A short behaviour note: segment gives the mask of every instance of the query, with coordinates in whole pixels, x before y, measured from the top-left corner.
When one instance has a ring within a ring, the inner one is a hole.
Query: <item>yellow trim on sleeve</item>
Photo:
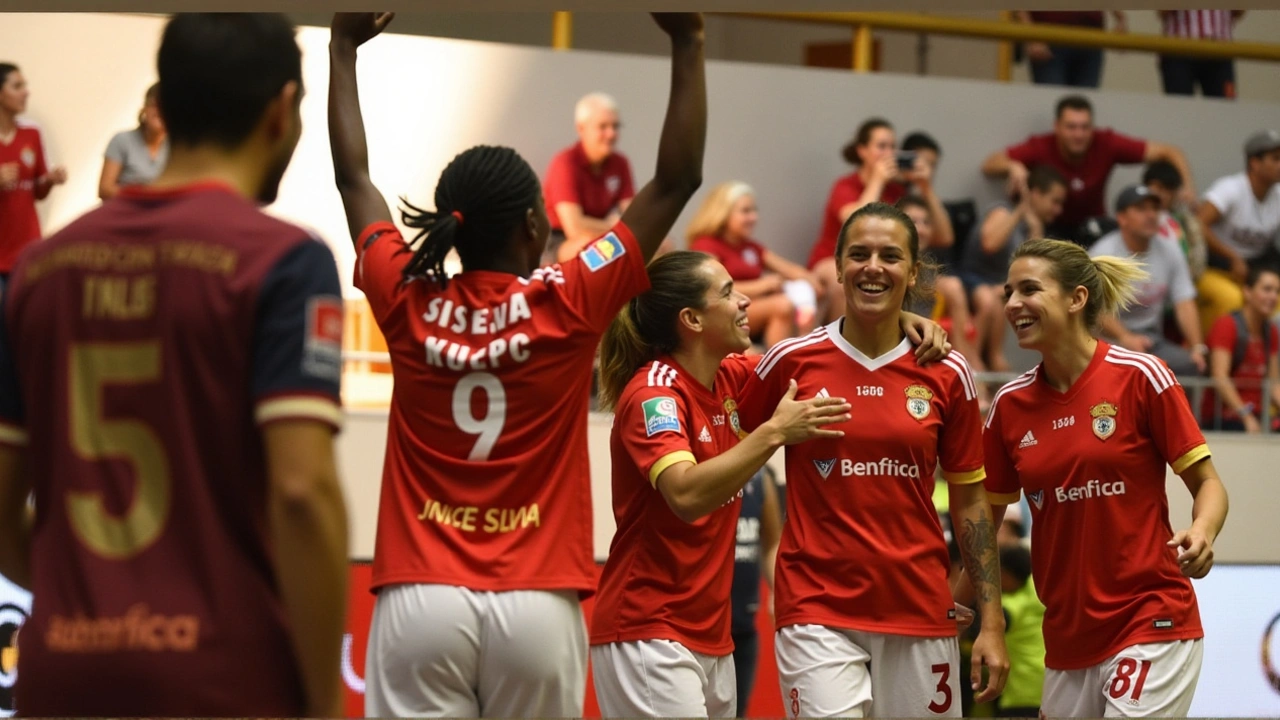
[[[255,411],[255,419],[260,426],[276,420],[302,418],[322,421],[330,424],[336,428],[342,428],[342,409],[331,400],[313,397],[289,397],[275,398],[259,403]]]
[[[651,468],[649,474],[649,480],[652,486],[656,486],[656,482],[661,473],[670,467],[681,462],[689,462],[697,465],[696,459],[692,452],[686,450],[682,450],[668,454],[657,461]]]
[[[985,467],[980,467],[975,470],[964,472],[950,472],[943,469],[943,476],[950,485],[961,485],[972,484],[984,480],[986,476]]]
[[[28,443],[28,435],[26,431],[19,427],[5,423],[0,423],[0,444],[4,444],[14,446],[26,446]]]
[[[994,505],[1012,505],[1018,503],[1021,498],[1021,491],[1010,493],[993,493],[988,490],[987,495],[989,504]]]
[[[1207,444],[1201,444],[1190,450],[1171,464],[1173,470],[1176,474],[1180,474],[1189,467],[1197,462],[1210,456],[1211,454]]]

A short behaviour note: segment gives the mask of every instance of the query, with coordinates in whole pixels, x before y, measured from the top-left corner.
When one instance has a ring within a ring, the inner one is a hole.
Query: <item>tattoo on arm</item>
[[[963,562],[976,592],[983,602],[992,602],[995,598],[995,592],[1000,586],[1000,572],[995,527],[985,511],[980,513],[976,521],[966,518],[963,525],[964,531],[959,543]]]

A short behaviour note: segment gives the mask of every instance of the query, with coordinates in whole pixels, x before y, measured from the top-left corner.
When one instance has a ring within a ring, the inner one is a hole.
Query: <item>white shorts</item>
[[[732,655],[714,656],[693,652],[680,643],[669,640],[652,640],[613,643],[591,646],[590,651],[594,687],[603,718],[677,717],[733,718],[736,711],[736,677]]]
[[[1203,654],[1202,640],[1179,641],[1133,645],[1093,667],[1067,671],[1046,669],[1041,708],[1043,716],[1048,718],[1111,717],[1186,717],[1190,709],[1201,669]]]
[[[958,642],[956,638],[924,638],[839,629],[816,625],[795,625],[782,628],[775,635],[775,652],[784,705],[789,717],[961,717]]]
[[[366,665],[365,715],[372,717],[582,717],[585,694],[587,635],[577,591],[534,591],[484,592],[451,585],[416,584],[388,586],[378,593],[370,629]]]

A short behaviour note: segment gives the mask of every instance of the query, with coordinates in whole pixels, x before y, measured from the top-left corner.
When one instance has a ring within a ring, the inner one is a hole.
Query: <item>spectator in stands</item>
[[[152,85],[146,92],[136,128],[119,132],[112,137],[106,149],[99,185],[99,197],[105,201],[116,196],[121,188],[130,185],[146,185],[159,175],[167,162],[169,150],[168,137],[158,104],[159,83]]]
[[[1103,237],[1089,249],[1090,256],[1135,257],[1149,277],[1135,283],[1136,297],[1130,307],[1116,315],[1101,317],[1101,327],[1104,333],[1126,349],[1158,356],[1178,375],[1201,375],[1207,367],[1207,346],[1202,343],[1201,327],[1195,301],[1195,293],[1186,259],[1176,247],[1157,240],[1159,201],[1143,184],[1124,188],[1116,202],[1116,217],[1120,229]],[[1163,336],[1161,320],[1166,302],[1173,306],[1177,324],[1189,349],[1173,343]]]
[[[1024,44],[1024,52],[1027,58],[1033,82],[1039,84],[1097,88],[1100,84],[1104,60],[1103,50],[1096,48],[1086,48],[1056,45],[1040,42]],[[1105,14],[1100,11],[1018,11],[1014,17],[1022,23],[1060,25],[1079,28],[1105,29]],[[1127,32],[1127,19],[1123,11],[1113,11],[1116,32],[1122,33]]]
[[[922,131],[914,131],[902,139],[901,148],[904,154],[912,153],[926,172],[918,172],[907,181],[908,194],[916,195],[927,202],[931,217],[934,236],[933,241],[935,248],[951,248],[955,241],[954,231],[949,215],[943,203],[933,190],[933,180],[936,176],[942,152],[940,146],[933,137]],[[941,261],[946,261],[946,257],[936,257]]]
[[[743,182],[729,181],[714,187],[692,220],[687,233],[690,249],[712,255],[726,268],[735,283],[735,289],[751,299],[747,314],[752,335],[769,347],[798,333],[809,333],[814,327],[817,299],[822,287],[816,277],[802,266],[772,252],[753,238],[758,216],[755,192]]]
[[[760,591],[762,578],[771,593],[766,606],[771,620],[773,615],[772,593],[774,582],[774,572],[783,519],[781,497],[782,490],[777,484],[774,471],[767,464],[757,472],[743,489],[742,504],[737,524],[734,572],[731,594],[733,654],[737,689],[736,717],[743,718],[749,703],[759,661],[757,618],[761,603]]]
[[[989,368],[995,372],[1006,372],[1010,369],[1003,352],[1006,320],[1004,314],[1004,287],[1012,252],[1026,240],[1045,236],[1045,228],[1051,225],[1060,213],[1067,194],[1066,179],[1050,165],[1040,165],[1030,172],[1025,187],[1019,190],[1016,202],[1000,202],[988,209],[981,223],[975,225],[968,238],[959,274],[974,310],[978,332],[977,345]]]
[[[932,278],[925,278],[926,285],[932,283],[937,299],[908,298],[907,309],[912,312],[937,319],[939,315],[944,313],[949,317],[951,330],[949,336],[955,350],[965,357],[974,372],[985,371],[973,340],[973,324],[962,282],[955,275],[949,274],[938,264],[937,255],[939,248],[937,242],[937,228],[930,203],[917,195],[906,195],[897,205],[912,221],[916,227],[921,255],[926,258],[923,272],[933,274]],[[985,412],[989,397],[984,384],[978,387],[979,409]]]
[[[1201,418],[1205,428],[1260,433],[1263,429],[1260,420],[1264,401],[1270,401],[1273,407],[1280,406],[1280,339],[1276,327],[1269,320],[1276,310],[1280,293],[1280,269],[1264,266],[1250,267],[1244,290],[1244,308],[1218,318],[1208,336],[1210,375],[1218,392],[1206,392]],[[1265,379],[1271,383],[1265,400],[1262,386]],[[1220,421],[1216,406],[1219,394],[1222,401]],[[1278,416],[1272,412],[1273,421]]]
[[[64,167],[48,168],[42,136],[38,128],[17,118],[26,111],[29,92],[24,76],[15,64],[0,63],[0,290],[6,282],[16,260],[23,248],[42,237],[35,202],[46,198],[53,187],[66,182],[67,174]]]
[[[825,208],[820,234],[811,251],[808,266],[821,281],[827,301],[826,322],[843,316],[843,292],[836,279],[836,263],[834,257],[837,235],[844,222],[858,209],[872,202],[895,203],[908,193],[907,183],[914,183],[920,195],[941,212],[941,216],[935,216],[935,224],[945,223],[950,229],[950,221],[933,191],[932,182],[933,167],[917,156],[907,168],[899,164],[895,133],[891,124],[883,118],[870,118],[860,125],[853,139],[843,149],[842,153],[845,160],[858,168],[855,172],[840,178],[832,186]]]
[[[1249,266],[1259,264],[1280,265],[1280,251],[1276,248],[1280,240],[1280,132],[1270,130],[1256,133],[1244,144],[1245,171],[1220,178],[1211,185],[1198,209],[1198,216],[1209,248],[1209,268],[1200,279],[1199,290],[1205,297],[1206,311],[1213,320],[1243,306],[1243,296],[1239,286],[1245,281]]]
[[[1016,537],[1000,543],[1000,559],[1002,590],[1002,604],[1006,622],[1005,637],[1010,659],[1010,669],[1004,690],[997,701],[999,717],[1038,718],[1045,674],[1043,624],[1046,608],[1037,596],[1033,579],[1030,550]],[[1018,509],[1015,525],[1020,521],[1020,505],[1009,505],[1009,512]],[[1009,524],[1008,512],[1001,530]]]
[[[1198,281],[1205,271],[1207,260],[1207,247],[1202,229],[1193,209],[1181,200],[1180,195],[1183,179],[1176,166],[1165,160],[1158,160],[1146,166],[1141,181],[1161,203],[1158,237],[1178,246],[1187,259],[1193,281]]]
[[[619,134],[620,122],[617,102],[607,94],[596,92],[582,97],[575,106],[575,126],[579,141],[557,154],[550,163],[544,182],[546,207],[552,230],[546,253],[549,262],[569,260],[593,240],[604,234],[617,223],[634,196],[633,178],[628,158],[616,150]]]
[[[993,153],[983,164],[983,171],[988,177],[1008,178],[1010,196],[1024,185],[1030,168],[1041,165],[1052,165],[1068,180],[1068,196],[1058,220],[1045,230],[1052,237],[1081,243],[1081,225],[1091,218],[1106,215],[1104,199],[1107,181],[1115,165],[1143,163],[1163,159],[1173,163],[1186,181],[1180,195],[1189,202],[1196,196],[1184,154],[1175,146],[1123,135],[1108,128],[1095,129],[1092,104],[1081,95],[1069,95],[1058,100],[1053,132],[1031,136],[1021,143]]]
[[[1159,66],[1164,93],[1172,95],[1194,95],[1197,84],[1203,97],[1236,98],[1235,69],[1233,59],[1200,58],[1160,54]],[[1158,10],[1164,37],[1199,40],[1232,41],[1234,24],[1244,14],[1244,10]]]

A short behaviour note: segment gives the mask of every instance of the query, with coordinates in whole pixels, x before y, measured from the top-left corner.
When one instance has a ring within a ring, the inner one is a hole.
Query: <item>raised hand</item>
[[[354,46],[358,46],[366,42],[379,34],[385,29],[395,16],[395,12],[387,12],[379,13],[366,12],[362,13],[335,13],[331,25],[331,36],[336,39],[340,39],[350,43]]]
[[[697,12],[675,13],[650,13],[656,23],[665,33],[674,38],[694,36],[704,31],[704,22],[703,15]]]
[[[795,444],[818,437],[835,438],[844,436],[843,431],[825,429],[826,425],[848,421],[852,418],[849,412],[851,406],[844,398],[832,397],[823,398],[817,397],[802,401],[794,400],[799,387],[793,378],[785,395],[779,402],[772,417],[768,422],[776,427],[782,434],[786,445]]]

